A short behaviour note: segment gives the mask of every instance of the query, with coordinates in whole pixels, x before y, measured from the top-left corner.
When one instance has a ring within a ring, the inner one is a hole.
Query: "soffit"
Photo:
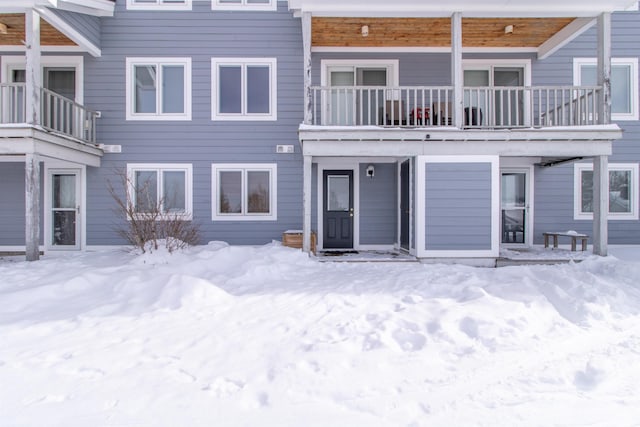
[[[25,38],[25,14],[0,14],[0,23],[7,25],[7,34],[0,34],[0,46],[23,46]],[[44,46],[77,46],[75,43],[43,19],[40,19],[41,27],[40,31],[41,35],[40,45]]]

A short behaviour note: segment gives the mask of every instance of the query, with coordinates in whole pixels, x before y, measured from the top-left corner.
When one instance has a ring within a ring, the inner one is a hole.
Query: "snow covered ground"
[[[161,253],[137,255],[119,250],[50,256],[37,263],[25,263],[15,258],[0,260],[0,424],[4,426],[395,426],[640,426],[640,248],[626,248],[607,258],[590,257],[578,264],[512,267],[493,269],[409,263],[318,263],[297,251],[274,244],[261,247],[233,247],[217,242],[172,255]]]

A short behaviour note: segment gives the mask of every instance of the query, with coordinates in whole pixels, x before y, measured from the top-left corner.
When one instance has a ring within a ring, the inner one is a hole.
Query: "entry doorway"
[[[400,165],[400,206],[399,204],[400,211],[399,215],[400,219],[400,248],[407,251],[410,251],[410,160],[405,160]]]
[[[353,170],[323,170],[323,249],[353,249],[354,245],[354,193]]]
[[[59,170],[49,170],[48,175],[49,184],[48,188],[47,237],[47,245],[49,249],[80,250],[81,232],[80,222],[81,196],[81,171],[77,169],[61,169]]]
[[[530,169],[526,168],[519,169],[502,169],[501,174],[501,244],[511,246],[529,246],[531,243],[531,213],[530,206],[531,202],[530,173]]]

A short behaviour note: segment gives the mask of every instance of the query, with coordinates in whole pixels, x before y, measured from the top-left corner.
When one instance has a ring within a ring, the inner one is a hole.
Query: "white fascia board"
[[[58,0],[58,4],[56,8],[69,11],[90,15],[101,17],[104,16],[114,16],[115,3],[107,0]]]
[[[37,8],[37,12],[50,24],[70,39],[76,43],[85,51],[95,57],[101,57],[101,49],[90,41],[65,21],[50,10],[46,8]]]
[[[628,8],[633,2],[629,0],[539,0],[533,3],[523,0],[492,0],[480,2],[476,0],[450,0],[445,4],[433,1],[399,0],[392,2],[385,0],[351,0],[347,2],[343,0],[289,0],[289,9],[305,12],[311,12],[314,16],[409,17],[443,17],[450,16],[455,12],[461,12],[464,17],[593,17],[603,12],[611,12]]]
[[[569,24],[538,47],[538,59],[540,60],[545,59],[589,29],[596,23],[596,18],[578,18]]]

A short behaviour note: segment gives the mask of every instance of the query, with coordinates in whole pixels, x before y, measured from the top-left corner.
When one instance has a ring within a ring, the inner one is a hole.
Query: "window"
[[[192,0],[127,0],[127,9],[132,10],[191,10],[192,6]]]
[[[126,79],[127,90],[126,95],[126,110],[127,120],[191,120],[191,58],[127,58],[126,62],[127,66]]]
[[[212,185],[213,191],[212,204],[213,220],[277,220],[277,164],[212,164]]]
[[[238,59],[232,58],[213,58],[212,63],[212,120],[277,120],[277,80],[276,59],[270,58]]]
[[[217,10],[241,10],[245,9],[250,10],[277,10],[277,0],[212,0],[212,9]]]
[[[133,205],[135,212],[142,214],[158,211],[163,214],[178,215],[184,215],[184,219],[191,219],[192,215],[192,164],[129,164],[127,167],[130,195],[128,199]]]
[[[613,220],[618,219],[623,220],[638,219],[638,164],[609,164],[609,208],[608,219]],[[580,163],[574,165],[574,182],[575,186],[574,219],[592,219],[594,202],[593,195],[593,164]]]
[[[612,58],[611,63],[611,111],[613,120],[638,120],[638,91],[637,87],[638,75],[638,58]],[[577,86],[593,86],[597,85],[597,78],[596,74],[597,66],[596,58],[574,58],[574,81]]]

